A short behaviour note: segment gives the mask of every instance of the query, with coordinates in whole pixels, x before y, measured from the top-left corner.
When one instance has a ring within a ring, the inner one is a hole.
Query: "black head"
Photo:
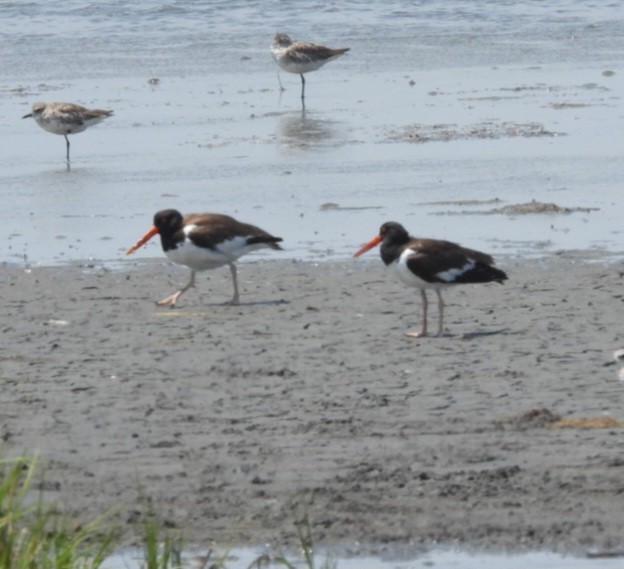
[[[158,228],[159,233],[172,233],[180,229],[183,223],[183,216],[179,211],[172,209],[158,211],[154,216],[154,226]]]
[[[410,238],[409,234],[405,228],[400,224],[396,222],[386,222],[380,227],[379,234],[385,244],[389,244],[400,245],[408,242]]]

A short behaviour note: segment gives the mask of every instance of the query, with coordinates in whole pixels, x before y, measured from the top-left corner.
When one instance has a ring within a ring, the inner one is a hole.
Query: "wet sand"
[[[624,115],[624,73],[605,78],[598,62],[590,68],[513,65],[458,70],[417,68],[418,84],[410,87],[404,73],[382,69],[359,71],[351,66],[367,59],[362,45],[361,55],[346,57],[311,78],[305,114],[300,109],[300,79],[293,75],[283,78],[286,92],[279,94],[274,64],[266,50],[248,65],[262,67],[248,74],[236,66],[230,75],[215,76],[208,72],[188,77],[164,77],[156,88],[143,77],[82,79],[82,68],[70,84],[30,85],[25,91],[0,93],[0,116],[7,116],[6,135],[0,142],[0,166],[3,170],[0,198],[7,206],[0,211],[0,242],[7,243],[1,261],[50,266],[81,259],[109,259],[123,252],[160,209],[173,208],[183,212],[212,211],[232,215],[282,236],[292,257],[313,261],[348,257],[355,241],[368,239],[383,221],[395,219],[420,235],[451,240],[492,253],[523,256],[595,246],[618,252],[622,239],[619,190],[624,163],[621,130],[613,122]],[[72,172],[66,175],[64,141],[21,119],[34,101],[66,100],[115,111],[110,120],[72,138]],[[519,215],[512,209],[493,216],[491,210],[535,201],[559,206],[548,215]],[[497,200],[497,206],[438,206],[436,202],[472,202]],[[390,43],[385,50],[389,61],[395,53],[415,53],[406,45]],[[565,110],[552,107],[562,102],[583,106]],[[159,256],[156,245],[144,255]]]
[[[506,285],[465,286],[446,292],[448,336],[414,341],[402,335],[420,323],[420,296],[394,281],[377,258],[319,264],[290,261],[258,261],[240,264],[241,307],[221,305],[231,294],[229,271],[223,269],[200,276],[197,288],[183,296],[177,309],[158,309],[152,303],[186,281],[187,272],[160,259],[128,265],[123,270],[80,266],[4,270],[0,276],[3,293],[1,371],[3,412],[0,427],[4,455],[39,450],[46,468],[43,489],[81,520],[111,509],[130,537],[140,532],[141,494],[149,497],[166,525],[180,529],[188,543],[295,544],[292,521],[298,511],[308,511],[318,544],[353,547],[458,545],[491,550],[617,548],[624,535],[621,501],[624,467],[621,444],[624,395],[615,366],[606,366],[614,349],[621,346],[622,282],[623,263],[585,262],[581,253],[565,253],[542,260],[498,260],[511,277]],[[562,419],[613,418],[584,428],[573,422],[553,423],[556,415]]]

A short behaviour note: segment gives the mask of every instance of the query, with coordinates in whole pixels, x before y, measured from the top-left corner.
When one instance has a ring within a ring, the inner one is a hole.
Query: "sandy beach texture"
[[[292,520],[301,508],[309,513],[317,541],[325,546],[354,544],[427,546],[449,544],[488,549],[551,549],[614,548],[624,539],[622,426],[624,395],[615,366],[607,366],[613,350],[622,344],[623,263],[584,262],[580,254],[567,253],[539,261],[498,261],[511,278],[506,285],[469,285],[446,292],[448,336],[423,340],[406,339],[403,332],[420,326],[420,295],[394,281],[377,258],[317,264],[288,261],[258,261],[240,265],[241,307],[221,305],[232,293],[227,268],[199,276],[198,287],[182,297],[178,309],[158,309],[152,303],[186,281],[188,273],[159,259],[112,271],[104,267],[7,268],[1,274],[3,296],[1,365],[2,407],[0,430],[4,455],[39,450],[46,468],[44,490],[82,520],[110,509],[131,537],[139,532],[140,494],[147,495],[167,526],[179,528],[190,543],[296,543]]]

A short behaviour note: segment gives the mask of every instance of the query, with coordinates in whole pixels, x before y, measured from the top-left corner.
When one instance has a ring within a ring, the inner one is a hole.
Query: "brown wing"
[[[430,239],[413,239],[409,244],[409,248],[427,255],[438,255],[452,263],[456,259],[469,257],[479,262],[486,264],[494,264],[494,259],[489,255],[485,253],[464,247],[456,243],[444,240]]]
[[[88,109],[82,106],[72,103],[55,103],[50,105],[49,105],[56,112],[69,115],[79,113],[85,113]]]
[[[66,124],[82,125],[85,120],[89,120],[107,117],[113,114],[112,111],[96,109],[88,109],[79,105],[71,103],[58,103],[51,105],[51,109],[55,114],[59,115],[62,121]]]
[[[283,238],[275,237],[261,229],[250,224],[242,223],[229,216],[221,214],[211,214],[190,214],[183,217],[183,224],[196,226],[187,236],[198,246],[209,248],[216,248],[221,242],[237,237],[246,238],[249,244],[258,243],[264,243],[275,249],[282,249],[278,244]]]
[[[82,125],[84,120],[84,114],[88,110],[84,107],[70,103],[59,103],[54,105],[52,110],[65,125]]]
[[[493,258],[489,255],[475,250],[469,249],[448,241],[425,239],[418,239],[410,242],[409,247],[414,253],[407,259],[407,265],[410,270],[427,282],[434,283],[475,283],[496,281],[501,282],[507,278],[504,272],[492,266],[494,262]]]
[[[324,46],[307,42],[297,41],[290,46],[287,51],[289,57],[296,63],[306,63],[320,61],[325,61],[333,57],[339,56],[348,51],[351,48],[334,49],[328,48]]]
[[[93,109],[89,109],[91,110],[87,110],[85,114],[85,118],[89,119],[93,119],[101,117],[108,117],[112,115],[113,111],[109,110]]]

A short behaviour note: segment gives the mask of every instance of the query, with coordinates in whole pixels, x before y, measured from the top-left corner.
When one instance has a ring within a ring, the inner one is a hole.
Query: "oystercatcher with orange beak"
[[[168,209],[157,212],[154,217],[154,224],[138,241],[127,250],[126,255],[131,254],[156,235],[160,235],[162,248],[169,259],[175,263],[187,266],[191,269],[191,279],[182,289],[155,303],[159,306],[174,306],[181,295],[195,284],[195,273],[228,265],[232,276],[234,295],[228,304],[237,305],[240,301],[235,262],[239,257],[256,250],[266,248],[282,250],[278,244],[283,238],[275,237],[255,226],[240,222],[227,215],[208,213],[183,215],[176,210]]]
[[[443,329],[444,304],[441,293],[442,289],[461,284],[497,282],[501,284],[508,278],[505,272],[493,266],[494,261],[490,255],[464,247],[449,241],[411,237],[403,226],[395,222],[386,222],[381,227],[378,235],[355,252],[354,257],[359,256],[381,243],[381,257],[386,266],[390,266],[401,281],[408,285],[420,289],[422,302],[423,320],[421,332],[407,332],[408,337],[423,337],[428,335],[427,326],[427,315],[428,303],[426,289],[434,289],[438,300],[438,328],[436,336],[442,336]]]

